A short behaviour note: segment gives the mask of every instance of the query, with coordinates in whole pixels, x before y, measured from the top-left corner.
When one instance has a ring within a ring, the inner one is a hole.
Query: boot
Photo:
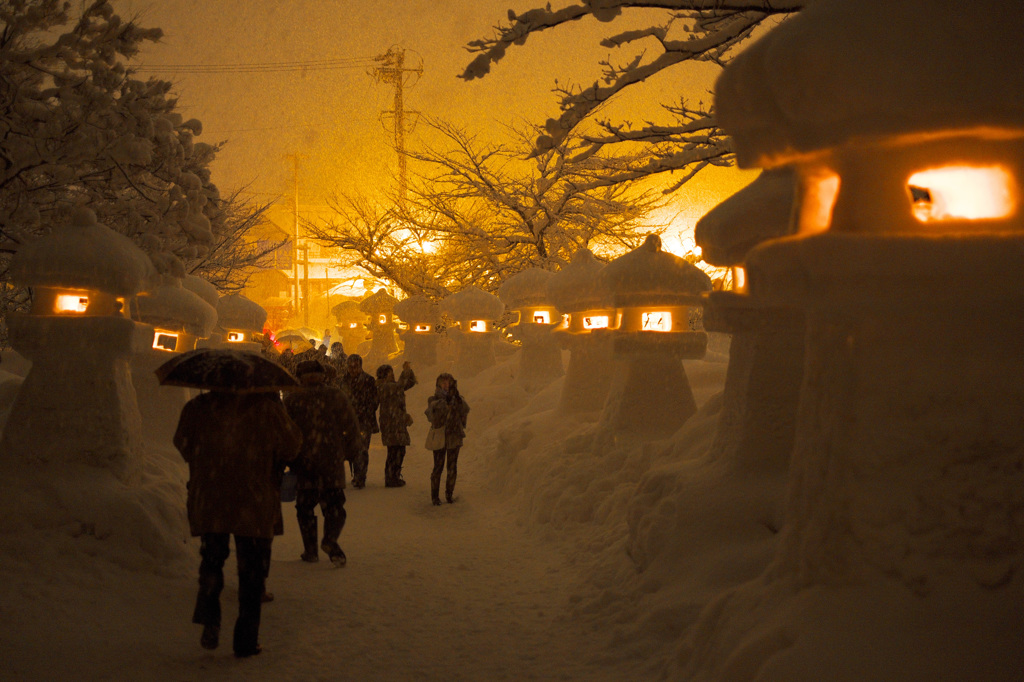
[[[312,563],[318,561],[317,539],[318,535],[318,521],[316,516],[313,516],[309,519],[300,521],[299,527],[304,547],[304,551],[300,558],[302,561]]]

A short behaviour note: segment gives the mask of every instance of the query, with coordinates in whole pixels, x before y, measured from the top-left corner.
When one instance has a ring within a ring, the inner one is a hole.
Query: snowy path
[[[509,521],[511,513],[477,486],[482,477],[471,446],[462,454],[456,504],[433,507],[429,498],[429,452],[411,445],[406,463],[406,488],[383,488],[383,447],[372,447],[369,483],[365,490],[347,489],[349,519],[340,541],[350,560],[346,568],[334,569],[323,555],[319,564],[303,564],[293,505],[285,504],[286,534],[275,541],[269,587],[277,599],[265,606],[261,634],[264,654],[249,660],[237,660],[231,655],[230,628],[238,611],[234,559],[227,563],[222,645],[211,653],[198,647],[200,628],[190,623],[198,562],[163,576],[84,564],[77,570],[65,563],[76,559],[57,548],[40,565],[53,576],[35,575],[31,583],[0,586],[5,631],[0,648],[6,679],[271,680],[623,680],[633,676],[599,665],[598,641],[570,616],[571,599],[582,583],[556,547],[533,538]],[[7,547],[9,560],[20,552],[16,547]],[[40,604],[48,604],[49,613],[38,613]]]

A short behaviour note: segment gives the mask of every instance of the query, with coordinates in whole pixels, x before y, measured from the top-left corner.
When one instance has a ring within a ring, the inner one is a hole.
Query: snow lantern
[[[268,313],[258,304],[239,293],[222,295],[217,302],[217,331],[208,343],[200,344],[215,347],[226,347],[256,352],[260,352],[262,348],[261,338]]]
[[[1024,370],[1024,286],[1024,223],[1020,203],[1024,163],[1024,54],[1024,14],[997,0],[973,2],[968,12],[953,3],[818,0],[739,54],[718,79],[715,110],[744,167],[794,165],[800,182],[795,235],[759,245],[747,258],[751,294],[770,305],[801,307],[807,320],[805,373],[791,471],[789,514],[767,585],[782,593],[806,587],[883,583],[869,594],[927,594],[930,634],[913,638],[917,661],[983,661],[987,671],[1006,669],[1006,680],[1020,673],[1019,642],[999,638],[975,639],[975,623],[1015,622],[1024,606],[1019,567],[1024,565],[1024,535],[1017,531],[1024,508]],[[891,605],[860,604],[859,619],[890,614]],[[832,612],[805,590],[801,608],[808,612]],[[794,648],[804,647],[810,634],[786,630]],[[971,677],[976,671],[945,667],[950,679]],[[929,673],[902,664],[901,677],[927,677]],[[824,633],[846,621],[838,620],[817,629]],[[864,641],[857,651],[880,650]],[[866,669],[879,662],[856,661]]]
[[[369,317],[368,325],[371,336],[371,343],[370,348],[363,363],[369,368],[373,368],[388,361],[390,357],[399,352],[395,333],[398,327],[397,323],[393,321],[393,309],[398,300],[389,294],[385,289],[381,288],[371,295],[362,300],[359,304],[359,309]]]
[[[153,328],[125,317],[134,297],[156,276],[150,259],[127,238],[99,223],[91,209],[75,210],[68,224],[22,247],[12,258],[10,273],[13,284],[32,287],[33,305],[29,313],[8,315],[11,346],[33,363],[13,405],[0,444],[0,455],[33,465],[80,463],[111,469],[119,479],[130,483],[138,480],[141,470],[141,420],[128,366],[132,354],[152,345]]]
[[[616,312],[615,323],[609,333],[613,338],[613,353],[627,361],[617,370],[601,422],[614,429],[632,431],[644,437],[656,438],[671,434],[696,411],[696,403],[681,360],[702,358],[706,352],[707,335],[704,331],[691,329],[691,318],[699,318],[703,294],[712,288],[710,278],[700,269],[681,258],[662,250],[660,236],[649,235],[641,246],[609,263],[599,276],[609,291]]]
[[[487,368],[496,365],[494,342],[498,334],[494,323],[504,314],[504,305],[499,298],[475,286],[470,286],[443,299],[440,304],[440,310],[456,323],[455,328],[449,328],[449,334],[455,339],[457,350],[456,371],[463,375],[472,376]]]
[[[561,351],[557,338],[552,335],[552,331],[560,326],[562,321],[557,308],[552,304],[547,292],[547,285],[554,273],[540,268],[528,268],[507,279],[499,288],[498,295],[517,320],[509,328],[512,338],[522,344],[516,383],[531,393],[538,390],[563,374]]]
[[[359,302],[352,300],[346,300],[332,307],[331,312],[337,319],[336,330],[337,340],[341,340],[345,352],[350,354],[360,352],[360,346],[367,340],[367,329],[368,315],[360,309]]]
[[[605,265],[596,259],[589,249],[580,249],[573,256],[568,265],[552,275],[547,284],[547,296],[561,314],[561,320],[552,334],[570,354],[558,409],[563,412],[579,412],[601,410],[609,391],[615,362],[612,356],[612,337],[606,332],[616,317],[610,294],[599,276]]]
[[[392,312],[402,320],[398,334],[404,344],[403,354],[406,360],[414,364],[426,367],[437,365],[437,347],[440,337],[437,332],[440,316],[438,305],[421,294],[404,299],[395,304]]]
[[[711,452],[747,469],[753,468],[780,473],[786,471],[792,449],[799,389],[803,372],[803,342],[805,327],[802,311],[789,307],[764,305],[744,287],[739,286],[731,291],[711,291],[706,294],[703,323],[706,330],[731,333],[730,356],[722,407]],[[746,255],[753,247],[769,239],[785,236],[791,232],[796,177],[792,167],[764,171],[749,185],[715,207],[696,223],[694,234],[705,261],[714,265],[733,268],[735,284],[741,284]]]

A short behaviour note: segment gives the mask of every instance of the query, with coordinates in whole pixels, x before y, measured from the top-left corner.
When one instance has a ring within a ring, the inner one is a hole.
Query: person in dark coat
[[[347,356],[345,373],[341,377],[341,387],[347,394],[355,411],[361,427],[362,439],[359,452],[351,462],[353,486],[359,490],[365,486],[369,460],[368,451],[372,434],[379,432],[376,413],[379,401],[375,378],[362,370],[362,358],[358,353]]]
[[[200,645],[211,650],[218,646],[221,619],[220,594],[224,586],[223,565],[229,555],[229,537],[234,534],[237,560],[239,610],[233,634],[233,648],[236,656],[245,657],[261,653],[258,637],[265,580],[269,567],[272,541],[280,511],[280,493],[276,477],[283,463],[293,460],[301,445],[301,434],[286,412],[277,393],[243,393],[215,390],[195,397],[184,405],[173,442],[189,466],[187,509],[191,533],[201,538],[199,580],[199,589],[192,621],[204,627]]]
[[[341,390],[328,384],[324,366],[316,360],[301,362],[295,370],[302,389],[288,392],[284,400],[285,408],[302,433],[303,444],[292,466],[297,475],[295,507],[304,549],[301,559],[307,562],[318,562],[317,537],[317,518],[313,512],[318,504],[324,519],[323,538],[320,546],[336,566],[344,566],[347,558],[337,542],[346,521],[345,500],[345,473],[344,462],[357,454],[361,439],[360,426],[349,400]]]
[[[406,485],[401,473],[407,446],[411,443],[408,428],[413,420],[406,410],[405,392],[417,384],[417,380],[407,360],[403,365],[402,372],[397,382],[391,365],[382,365],[376,370],[379,399],[379,424],[382,442],[387,448],[387,457],[385,465],[385,487],[398,487]]]
[[[425,414],[432,428],[444,429],[444,445],[439,449],[433,447],[434,464],[431,476],[431,497],[434,505],[440,505],[439,490],[441,474],[447,462],[447,472],[445,492],[446,501],[452,504],[457,474],[457,463],[459,452],[464,440],[469,406],[459,393],[456,379],[449,373],[442,373],[437,378],[434,396],[429,397]]]

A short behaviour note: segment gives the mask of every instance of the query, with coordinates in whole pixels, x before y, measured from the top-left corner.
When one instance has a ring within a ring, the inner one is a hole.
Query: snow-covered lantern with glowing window
[[[617,369],[601,419],[603,425],[618,431],[630,431],[644,438],[660,438],[675,432],[697,409],[695,399],[681,360],[702,358],[706,353],[707,333],[693,328],[692,320],[698,320],[704,293],[712,289],[711,280],[703,271],[678,256],[662,250],[660,236],[648,235],[640,247],[610,262],[599,275],[610,293],[616,318],[611,330],[614,354],[625,361]]]
[[[187,388],[159,385],[154,371],[173,356],[197,348],[197,342],[210,336],[217,322],[217,310],[193,291],[184,287],[182,278],[166,275],[161,278],[161,284],[142,293],[136,298],[139,320],[154,327],[152,345],[132,357],[132,379],[144,425],[148,433],[161,440],[168,441],[173,437],[182,408],[192,395]]]
[[[381,288],[371,295],[362,300],[359,304],[359,309],[368,316],[368,325],[371,336],[371,344],[363,363],[369,368],[374,369],[379,365],[388,361],[390,357],[399,352],[396,334],[398,326],[393,317],[394,306],[399,301],[385,290]]]
[[[360,353],[360,347],[368,338],[367,324],[368,320],[368,315],[360,309],[359,302],[354,300],[346,300],[332,307],[331,312],[337,320],[334,340],[340,341],[346,354]]]
[[[802,310],[763,304],[750,294],[745,284],[745,263],[748,252],[763,241],[790,234],[797,176],[790,167],[764,171],[750,184],[715,207],[696,223],[694,235],[704,260],[712,265],[732,268],[734,285],[733,290],[713,291],[707,293],[703,317],[704,329],[731,334],[729,364],[718,425],[711,451],[712,457],[723,457],[736,465],[781,473],[787,468],[792,447],[800,385],[803,372],[803,348],[805,328]]]
[[[564,373],[560,346],[556,337],[552,336],[552,331],[561,325],[561,317],[557,308],[552,304],[547,292],[547,286],[554,272],[538,268],[528,268],[507,279],[499,288],[498,295],[517,320],[508,329],[513,339],[521,344],[516,383],[528,392],[537,391]]]
[[[263,307],[241,294],[236,293],[220,296],[217,306],[217,326],[214,334],[209,341],[199,344],[255,352],[260,352],[263,347],[261,341],[267,313]]]
[[[547,282],[547,296],[560,312],[560,321],[553,334],[563,348],[571,351],[559,402],[559,411],[569,413],[595,411],[603,407],[610,387],[615,363],[612,353],[612,337],[607,331],[616,318],[609,291],[599,276],[605,266],[587,249],[580,249],[573,256],[569,264],[553,275]]]
[[[402,300],[395,304],[393,312],[401,321],[398,333],[404,345],[403,355],[406,360],[421,367],[429,367],[437,364],[437,348],[440,337],[438,330],[440,315],[438,305],[421,294]]]
[[[447,332],[455,340],[457,357],[455,364],[456,371],[463,376],[472,376],[496,364],[495,353],[495,344],[498,334],[495,323],[504,314],[504,305],[499,298],[475,286],[471,286],[444,298],[440,304],[441,311],[457,324]]]
[[[11,260],[10,275],[13,284],[31,287],[34,301],[30,313],[7,316],[11,345],[32,363],[11,410],[0,444],[0,456],[36,467],[49,464],[82,463],[112,470],[123,482],[137,481],[141,471],[141,421],[130,374],[130,356],[152,344],[153,328],[127,318],[132,298],[148,286],[156,274],[149,257],[130,240],[99,223],[91,209],[76,209],[68,224],[22,247]]]
[[[1019,530],[1024,509],[1024,289],[1019,278],[1024,269],[1024,68],[1024,11],[1001,0],[981,0],[966,6],[917,0],[817,0],[739,54],[717,81],[716,114],[744,167],[794,165],[800,177],[796,234],[758,246],[747,257],[751,293],[766,303],[803,308],[807,323],[805,370],[791,470],[789,514],[774,561],[757,594],[760,610],[732,594],[720,622],[742,617],[751,630],[723,633],[721,638],[750,644],[757,623],[774,622],[806,670],[821,665],[892,671],[902,680],[934,678],[938,660],[947,679],[972,679],[983,666],[989,679],[1017,679],[1021,669],[1020,645],[1014,638],[976,638],[978,625],[1018,623],[1023,606],[1024,535]],[[885,622],[895,599],[915,614],[900,627],[861,633],[849,660],[833,655],[848,643],[846,634],[827,637],[852,622]],[[700,679],[716,677],[715,661],[734,661],[734,653],[710,640]],[[890,652],[912,644],[915,656],[900,660],[898,676],[887,659],[866,657],[863,652]],[[782,615],[798,601],[801,614],[816,613],[812,627]],[[770,663],[745,657],[749,669],[767,669]]]

